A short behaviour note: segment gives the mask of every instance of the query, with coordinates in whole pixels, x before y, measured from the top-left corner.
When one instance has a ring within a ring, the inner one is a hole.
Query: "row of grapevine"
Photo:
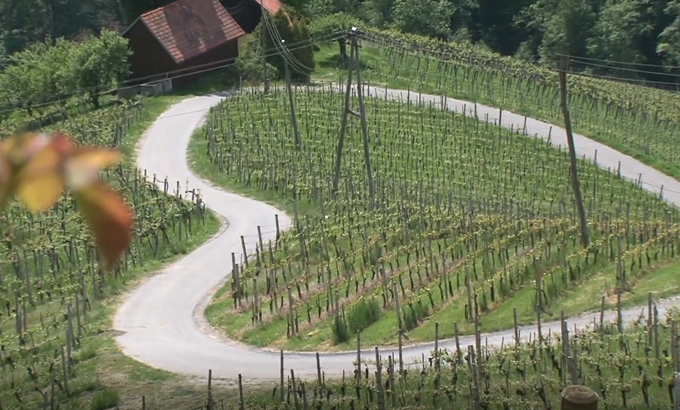
[[[388,34],[368,33],[362,37],[368,52],[379,62],[371,65],[362,73],[365,81],[376,84],[388,83],[419,91],[445,94],[529,114],[556,123],[562,122],[557,76],[555,72],[512,59],[486,55],[478,50],[458,50],[456,45],[416,44],[409,40],[391,38]],[[643,161],[659,161],[666,168],[675,169],[674,161],[678,154],[675,136],[678,130],[678,114],[680,110],[680,99],[676,93],[574,75],[569,77],[569,103],[573,126],[605,144],[624,151]]]
[[[178,188],[165,181],[165,188],[158,188],[156,181],[140,172],[131,164],[124,163],[104,173],[103,178],[123,195],[135,212],[135,226],[133,240],[120,265],[110,274],[105,275],[100,262],[100,256],[82,216],[77,211],[74,199],[67,195],[45,214],[32,215],[21,205],[12,203],[0,217],[0,228],[3,238],[0,244],[0,335],[0,409],[44,409],[85,393],[93,381],[79,378],[78,363],[95,359],[96,352],[80,349],[84,339],[99,332],[99,314],[95,310],[99,304],[138,274],[148,263],[184,253],[191,240],[205,230],[206,218],[211,218],[197,193],[181,196]],[[123,143],[130,126],[144,115],[145,100],[139,100],[105,108],[82,116],[75,116],[53,126],[51,130],[65,133],[81,144],[116,147]]]
[[[522,130],[510,130],[411,99],[399,102],[370,97],[365,103],[371,136],[370,149],[378,196],[376,209],[370,206],[359,124],[349,124],[341,175],[342,185],[336,195],[332,191],[336,139],[343,96],[334,87],[297,88],[295,98],[303,143],[301,152],[295,147],[286,94],[277,89],[266,95],[254,90],[243,92],[212,110],[205,134],[208,154],[214,166],[241,186],[270,192],[282,198],[293,198],[298,209],[304,203],[314,204],[309,212],[294,211],[295,227],[273,243],[260,243],[252,260],[235,261],[230,292],[217,301],[225,307],[211,320],[219,326],[219,316],[241,315],[248,319],[226,329],[231,336],[265,345],[310,334],[319,335],[306,343],[310,347],[322,341],[339,317],[347,317],[349,310],[362,310],[367,301],[378,300],[382,312],[396,311],[400,300],[402,318],[408,330],[415,330],[425,318],[442,311],[471,320],[476,314],[486,315],[524,289],[543,283],[540,293],[545,307],[599,269],[623,260],[637,260],[625,270],[647,274],[646,267],[661,258],[674,258],[678,244],[677,210],[667,205],[658,195],[651,195],[591,162],[581,162],[580,173],[594,241],[588,250],[579,249],[566,152],[552,149],[546,142],[525,136]],[[396,327],[396,317],[381,318],[368,309],[372,321],[387,320]],[[642,255],[655,255],[642,261]]]

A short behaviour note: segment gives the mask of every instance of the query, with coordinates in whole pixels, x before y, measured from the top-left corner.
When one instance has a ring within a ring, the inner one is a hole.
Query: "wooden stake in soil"
[[[516,307],[513,307],[513,315],[514,329],[515,345],[519,347],[520,341],[520,333],[518,324],[518,320],[517,311]]]
[[[674,382],[674,392],[673,409],[676,410],[680,410],[680,373],[675,373]]]
[[[287,59],[285,55],[283,57],[285,74],[286,86],[288,94],[289,101],[289,105],[291,116],[291,121],[294,129],[296,148],[299,152],[302,148],[302,144],[300,132],[297,121],[293,94],[290,73]],[[285,45],[285,40],[282,38],[281,43],[284,53],[289,53]]]
[[[577,385],[573,385],[565,388],[561,394],[562,397],[560,410],[597,410],[599,397],[593,390],[585,386]]]
[[[284,399],[284,382],[285,378],[284,373],[284,353],[282,349],[280,352],[280,399],[282,403]]]
[[[208,382],[208,402],[207,406],[208,410],[212,410],[214,409],[214,405],[212,395],[212,371],[213,370],[209,369]],[[239,383],[241,378],[239,374]],[[241,390],[240,386],[240,382],[239,385],[239,390]]]
[[[570,160],[570,168],[572,187],[574,194],[580,222],[581,236],[582,243],[584,248],[588,247],[590,243],[588,224],[578,175],[577,160],[573,135],[571,127],[571,121],[568,107],[567,90],[567,77],[566,72],[568,68],[568,56],[564,55],[561,62],[561,69],[559,72],[559,79],[561,103],[565,124]]]
[[[239,400],[239,408],[240,410],[244,410],[245,409],[244,404],[243,383],[242,385],[242,376],[240,373],[238,376]]]
[[[402,375],[403,373],[403,354],[402,356],[403,348],[403,328],[402,321],[401,310],[398,291],[396,281],[393,281],[393,293],[395,301],[396,308],[396,312],[398,324],[398,342],[399,374]]]
[[[359,385],[361,378],[361,344],[360,331],[357,331],[357,385]]]

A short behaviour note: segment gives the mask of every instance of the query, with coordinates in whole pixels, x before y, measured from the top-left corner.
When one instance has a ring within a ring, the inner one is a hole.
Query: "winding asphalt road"
[[[240,239],[242,234],[247,240],[248,253],[254,250],[259,225],[265,240],[274,239],[275,219],[277,214],[282,230],[290,226],[292,220],[281,211],[264,203],[223,191],[191,173],[187,160],[187,146],[194,130],[202,124],[209,109],[229,96],[225,94],[189,98],[170,108],[150,127],[139,146],[138,166],[162,181],[165,177],[174,185],[176,181],[200,192],[206,205],[227,221],[228,226],[205,244],[177,262],[167,267],[132,292],[115,316],[114,328],[122,333],[117,338],[118,344],[125,354],[153,367],[201,378],[211,369],[214,378],[231,379],[241,374],[245,383],[279,379],[279,352],[257,349],[222,338],[213,331],[203,316],[203,312],[215,291],[224,283],[231,269],[231,252],[239,259],[243,256]],[[622,176],[632,179],[642,178],[646,189],[657,193],[663,184],[665,200],[680,206],[680,182],[630,157],[580,135],[574,135],[579,156],[593,157],[597,150],[597,162],[601,167],[615,169],[620,165]],[[292,368],[298,377],[316,378],[316,358],[314,353],[285,353],[285,366],[287,374]],[[351,373],[356,352],[322,354],[320,361],[327,378],[341,375],[343,370]],[[550,131],[552,144],[567,147],[565,129],[532,119],[526,119],[527,134],[545,139]],[[465,105],[469,111],[474,103],[437,96],[410,93],[410,99],[437,104],[446,109],[462,112]],[[429,343],[402,349],[405,365],[429,356],[434,344]],[[407,100],[407,91],[367,87],[365,94],[382,98]],[[513,328],[505,331],[482,334],[490,346],[511,343],[514,337]],[[582,328],[599,320],[599,312],[568,318],[569,328]],[[504,127],[523,128],[525,116],[503,111],[501,120]],[[477,104],[478,118],[498,123],[499,109]],[[624,321],[629,323],[639,317],[645,308],[634,308],[624,311]],[[680,302],[679,297],[657,303],[661,313]],[[543,323],[543,333],[560,331],[560,322]],[[521,338],[526,339],[537,331],[535,325],[521,327]],[[474,344],[474,337],[460,337],[461,346]],[[455,341],[440,341],[441,348],[455,349]],[[369,361],[375,356],[371,346],[361,356]],[[606,312],[605,320],[615,320],[615,312]],[[380,351],[384,357],[395,350],[384,349]]]

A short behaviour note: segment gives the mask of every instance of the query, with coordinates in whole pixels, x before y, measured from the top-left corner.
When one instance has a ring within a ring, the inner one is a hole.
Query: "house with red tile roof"
[[[128,39],[132,54],[130,58],[131,72],[129,83],[138,84],[154,81],[163,78],[172,78],[172,88],[180,88],[194,81],[218,67],[235,61],[238,56],[239,39],[247,34],[241,26],[218,0],[178,0],[163,7],[144,13],[123,32],[123,36]],[[279,0],[264,0],[263,5],[255,4],[260,11],[263,6],[274,9]],[[256,0],[244,0],[252,3]]]

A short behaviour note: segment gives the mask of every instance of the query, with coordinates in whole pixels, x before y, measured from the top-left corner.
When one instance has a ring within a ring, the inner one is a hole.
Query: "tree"
[[[393,13],[396,0],[365,0],[362,5],[362,13],[364,18],[373,26],[381,28],[389,27],[393,21]]]
[[[493,50],[502,54],[513,54],[517,48],[527,37],[527,32],[520,26],[513,24],[514,20],[521,10],[541,0],[475,0],[475,7],[471,9],[472,16],[470,26],[473,40],[480,40]]]
[[[2,0],[0,3],[0,26],[3,30],[3,42],[8,55],[18,51],[22,50],[29,45],[36,42],[43,41],[48,33],[46,27],[46,11],[41,1],[37,0]]]
[[[4,42],[2,36],[0,36],[0,73],[6,66],[7,62],[7,58],[6,51],[4,46]]]
[[[545,6],[542,10],[546,15],[542,16],[544,23],[544,34],[539,50],[541,61],[546,64],[553,65],[560,61],[560,55],[587,56],[587,44],[596,21],[596,12],[590,0],[547,0]]]
[[[680,0],[671,0],[664,10],[665,14],[672,18],[672,23],[663,29],[659,37],[659,41],[657,45],[657,52],[664,57],[665,63],[669,65],[680,65]]]
[[[601,60],[608,60],[633,63],[640,63],[645,61],[644,55],[636,48],[638,40],[653,30],[653,25],[644,20],[644,11],[640,2],[636,0],[608,0],[600,11],[597,22],[593,29],[593,34],[587,41],[590,56]],[[624,68],[620,70],[604,67],[596,67],[594,71],[612,73],[618,77],[634,77],[633,72]],[[634,68],[632,65],[627,68]]]
[[[54,43],[49,37],[46,41],[33,44],[23,51],[12,54],[9,58],[9,64],[2,74],[5,92],[10,104],[26,110],[29,115],[33,115],[34,110],[56,101],[66,99],[73,91],[72,76],[69,63],[75,43],[60,38]]]
[[[240,46],[239,55],[235,65],[239,75],[243,80],[258,84],[263,83],[265,79],[264,74],[262,57],[261,34],[263,27],[261,23],[247,40],[246,38],[244,45]],[[268,76],[271,78],[278,78],[277,68],[268,63]]]
[[[125,22],[129,25],[133,22],[142,14],[148,11],[164,6],[173,2],[175,0],[119,0]]]
[[[338,13],[348,13],[356,15],[362,4],[359,0],[310,0],[305,3],[304,8],[307,16],[314,18],[322,17],[332,15]]]
[[[264,19],[261,23],[266,31],[266,50],[279,50],[277,55],[267,59],[275,67],[278,73],[285,73],[284,52],[291,71],[291,79],[298,81],[307,81],[315,67],[314,53],[311,35],[306,19],[287,8],[283,7],[268,23]],[[285,40],[286,48],[282,45],[281,40]]]
[[[449,6],[447,0],[396,0],[392,14],[394,27],[403,32],[420,34],[443,39],[449,38],[452,33],[449,25],[453,11]]]
[[[77,90],[90,98],[95,108],[99,108],[99,97],[102,92],[117,86],[119,81],[129,74],[129,63],[128,58],[131,54],[127,40],[113,31],[104,29],[99,37],[92,37],[74,49],[71,59],[71,75],[76,85]]]

